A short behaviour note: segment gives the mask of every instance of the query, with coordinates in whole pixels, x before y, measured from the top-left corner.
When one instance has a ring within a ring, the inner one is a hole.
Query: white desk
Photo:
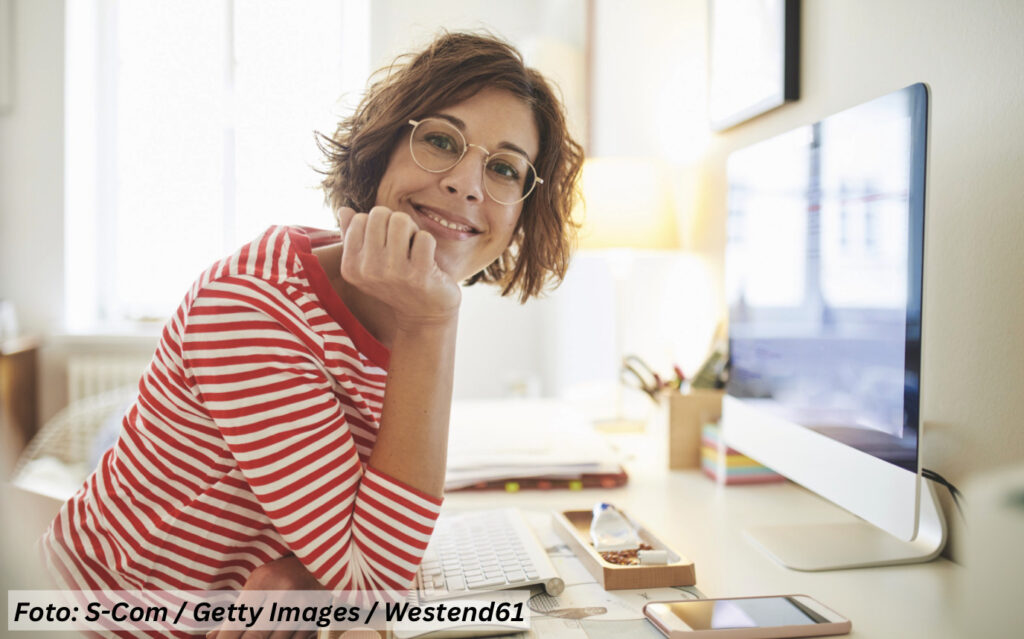
[[[793,571],[778,565],[743,536],[743,529],[750,525],[841,522],[853,520],[853,516],[791,483],[754,486],[718,486],[697,471],[668,471],[660,456],[639,454],[628,466],[630,480],[626,487],[609,490],[492,492],[454,492],[447,495],[444,508],[489,508],[501,506],[556,510],[589,509],[595,501],[604,500],[620,505],[666,542],[695,562],[698,589],[710,597],[808,593],[852,620],[852,637],[877,639],[885,637],[943,639],[963,636],[955,622],[961,568],[946,559],[915,565],[813,573]]]

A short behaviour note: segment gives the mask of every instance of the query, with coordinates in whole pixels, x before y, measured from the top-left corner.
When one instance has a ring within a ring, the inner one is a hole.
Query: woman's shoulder
[[[305,226],[290,226],[286,229],[294,236],[304,236],[308,239],[309,245],[314,249],[340,242],[340,231],[337,229],[323,229]]]
[[[211,265],[197,278],[183,301],[181,310],[188,314],[200,299],[214,299],[229,295],[241,300],[290,306],[296,302],[296,295],[303,297],[310,291],[317,291],[321,279],[325,279],[313,249],[338,241],[337,233],[309,227],[275,225],[270,227],[231,254]]]
[[[253,292],[276,296],[271,290],[288,287],[303,270],[303,262],[312,257],[313,242],[311,236],[319,242],[326,232],[308,228],[277,225],[268,228],[232,253],[213,263],[197,277],[182,304],[182,310],[188,311],[197,298],[210,295],[212,291],[224,289],[249,289]]]
[[[269,227],[259,235],[213,266],[212,270],[215,277],[246,275],[269,281],[280,281],[288,279],[299,268],[303,258],[312,254],[312,250],[339,241],[338,231],[333,231],[303,226],[274,225]]]

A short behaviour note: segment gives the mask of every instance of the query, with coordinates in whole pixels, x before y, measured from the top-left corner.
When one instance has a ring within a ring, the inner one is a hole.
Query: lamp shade
[[[588,159],[584,165],[582,179],[583,203],[575,218],[583,223],[580,234],[580,248],[587,250],[612,248],[657,249],[665,250],[679,248],[679,241],[672,197],[665,167],[656,160],[644,158],[601,157]]]

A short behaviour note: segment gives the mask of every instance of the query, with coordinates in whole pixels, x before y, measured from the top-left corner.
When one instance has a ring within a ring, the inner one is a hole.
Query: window
[[[319,187],[321,159],[312,132],[331,133],[342,116],[357,103],[369,70],[369,0],[306,0],[299,11],[287,0],[190,0],[171,3],[94,0],[67,3],[66,165],[67,199],[65,233],[68,328],[73,331],[112,329],[143,320],[165,321],[199,272],[273,224],[302,224],[324,228],[334,224]]]

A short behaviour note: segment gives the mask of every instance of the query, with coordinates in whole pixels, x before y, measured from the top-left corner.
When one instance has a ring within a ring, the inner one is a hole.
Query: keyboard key
[[[446,584],[447,589],[451,592],[458,591],[466,590],[466,583],[463,577],[459,576],[452,576],[447,579]]]
[[[516,583],[526,581],[527,578],[525,573],[519,569],[518,571],[506,572],[506,578],[509,583]]]

